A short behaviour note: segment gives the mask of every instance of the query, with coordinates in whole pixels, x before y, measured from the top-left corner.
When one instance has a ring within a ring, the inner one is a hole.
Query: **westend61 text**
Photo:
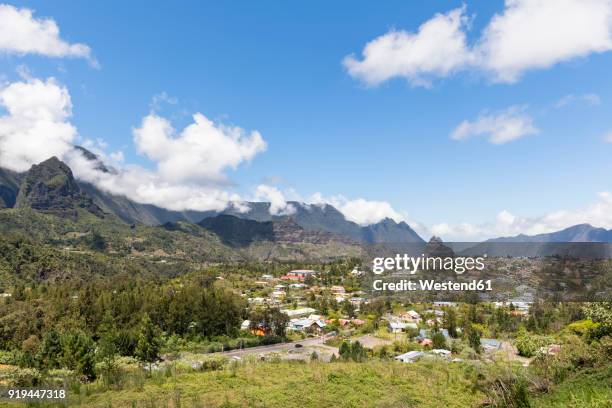
[[[433,280],[420,280],[416,281],[406,280],[402,280],[395,282],[386,282],[382,280],[375,280],[373,283],[373,289],[377,291],[492,291],[492,285],[491,280],[473,280],[469,282],[458,282],[448,281],[440,282]]]

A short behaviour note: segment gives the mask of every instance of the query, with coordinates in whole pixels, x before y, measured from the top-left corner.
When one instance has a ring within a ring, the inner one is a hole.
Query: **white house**
[[[302,318],[304,319],[291,319],[288,325],[288,329],[293,331],[316,332],[320,332],[326,325],[325,321],[319,319]]]
[[[250,325],[250,320],[244,320],[241,325],[241,330],[248,330]]]
[[[406,323],[402,322],[392,321],[393,322],[389,322],[389,329],[391,333],[401,333],[405,331],[407,329],[417,329],[418,326],[414,323]]]
[[[312,308],[306,307],[302,308],[292,309],[284,309],[280,311],[291,318],[293,318],[303,316],[307,316],[312,314],[317,311],[316,310]]]
[[[434,349],[430,351],[432,354],[437,356],[440,357],[446,358],[450,357],[451,353],[449,350],[443,349]]]
[[[411,363],[416,361],[422,357],[423,357],[424,353],[420,351],[412,351],[399,355],[395,357],[395,360],[400,361],[406,363]]]

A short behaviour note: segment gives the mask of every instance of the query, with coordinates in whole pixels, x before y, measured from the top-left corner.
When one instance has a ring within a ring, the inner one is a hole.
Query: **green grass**
[[[488,398],[473,385],[474,375],[483,371],[468,364],[451,364],[433,361],[421,361],[414,364],[374,361],[363,363],[342,363],[252,362],[232,364],[219,371],[198,372],[194,371],[173,375],[157,372],[146,380],[142,371],[136,370],[124,377],[122,390],[108,390],[99,382],[69,389],[69,404],[54,406],[105,407],[254,407],[282,408],[331,406],[336,407],[446,407],[480,407]],[[612,406],[612,367],[584,370],[542,395],[530,397],[532,408],[557,407],[585,407],[600,408]],[[20,406],[0,403],[0,407]]]
[[[464,375],[460,365],[452,365],[430,362],[407,364],[383,362],[353,363],[312,363],[306,364],[286,362],[249,364],[214,372],[194,372],[166,378],[160,375],[146,381],[140,391],[109,391],[97,393],[94,389],[81,388],[81,396],[71,398],[71,406],[104,407],[154,407],[177,406],[176,401],[180,398],[181,406],[224,407],[314,407],[328,406],[339,407],[467,407],[475,405],[484,398],[482,394],[471,390],[471,380]]]
[[[533,408],[556,407],[576,407],[607,408],[612,406],[612,365],[602,369],[583,371],[573,378],[565,381],[561,384],[555,387],[547,394],[545,394],[533,401]]]

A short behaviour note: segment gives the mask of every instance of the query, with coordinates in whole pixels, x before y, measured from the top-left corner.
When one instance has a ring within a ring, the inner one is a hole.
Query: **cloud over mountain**
[[[319,205],[330,204],[338,209],[344,215],[347,220],[352,221],[362,226],[372,224],[380,221],[386,218],[390,218],[397,222],[404,221],[405,217],[395,210],[392,207],[388,202],[382,201],[373,201],[360,198],[351,200],[341,195],[326,197],[319,193],[315,193],[310,198],[304,201],[314,205]]]
[[[72,115],[72,103],[68,90],[53,78],[47,80],[31,79],[11,83],[0,89],[0,105],[6,110],[7,114],[0,116],[0,165],[11,170],[20,172],[28,169],[32,164],[40,162],[54,155],[60,157],[64,155],[70,149],[77,135],[77,129],[68,121]]]
[[[523,217],[515,215],[506,210],[499,212],[495,220],[478,224],[465,222],[452,225],[445,223],[434,224],[430,229],[433,234],[443,236],[446,240],[459,239],[473,241],[488,238],[521,234],[534,235],[553,232],[578,224],[587,224],[608,229],[612,228],[612,192],[600,192],[595,202],[583,208],[568,210],[559,210],[537,217]]]

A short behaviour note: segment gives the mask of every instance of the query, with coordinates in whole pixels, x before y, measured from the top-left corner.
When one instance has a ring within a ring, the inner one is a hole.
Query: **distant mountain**
[[[486,240],[486,242],[511,243],[559,243],[582,242],[605,242],[612,243],[612,230],[607,230],[603,228],[598,228],[594,227],[589,224],[580,224],[555,232],[530,236],[522,234],[512,237],[504,237]]]
[[[231,206],[222,211],[171,211],[153,205],[136,203],[124,197],[114,195],[101,191],[91,184],[85,183],[80,183],[83,190],[87,192],[102,209],[116,215],[127,223],[142,223],[148,225],[160,225],[169,222],[185,221],[197,223],[206,218],[224,214],[260,222],[277,221],[290,218],[294,220],[296,224],[308,231],[321,231],[346,237],[353,241],[367,244],[391,242],[408,243],[424,242],[422,238],[404,222],[397,223],[387,218],[378,223],[362,227],[355,223],[346,219],[342,213],[329,204],[317,205],[310,205],[293,201],[288,203],[295,211],[289,215],[275,216],[270,214],[270,202],[252,202],[246,203],[250,209],[245,212]],[[113,171],[113,169],[105,166],[96,155],[83,148],[79,147],[85,158],[96,162],[97,166],[105,171]]]
[[[357,244],[345,237],[336,235],[322,231],[312,231],[306,230],[300,226],[292,218],[285,218],[273,221],[258,221],[240,218],[226,214],[221,214],[214,217],[208,217],[197,224],[208,230],[216,235],[225,243],[235,246],[245,246],[257,241],[266,241],[282,243],[307,243],[324,245],[334,241],[349,244]]]
[[[386,218],[381,221],[361,228],[362,241],[366,243],[383,243],[387,242],[404,243],[420,243],[425,242],[409,225],[402,221],[403,222],[398,223],[391,219]]]
[[[40,211],[73,218],[77,216],[76,208],[82,208],[99,217],[104,215],[102,209],[93,202],[92,198],[82,191],[73,176],[72,172],[68,166],[55,157],[53,157],[37,165],[33,165],[23,178],[21,182],[14,206],[16,208],[31,208]]]
[[[554,256],[569,256],[587,258],[608,258],[612,253],[612,231],[601,228],[596,228],[588,224],[580,224],[555,232],[530,236],[522,234],[515,236],[490,239],[462,251],[462,255],[478,255],[487,254],[491,256],[511,256],[515,257],[524,256],[531,257]]]
[[[448,257],[454,257],[455,255],[454,251],[443,243],[442,239],[434,235],[428,242],[425,246],[424,251],[424,256],[435,257],[439,257],[443,258]]]
[[[142,224],[150,226],[162,225],[168,222],[186,221],[196,223],[206,216],[204,212],[181,212],[168,210],[163,208],[148,204],[142,204],[131,200],[124,196],[111,194],[99,189],[90,183],[79,181],[78,183],[82,191],[86,192],[93,199],[96,204],[106,212],[114,214],[128,224]]]
[[[346,219],[343,214],[334,207],[328,204],[316,205],[291,201],[287,203],[292,207],[293,211],[290,215],[274,216],[269,213],[270,203],[264,202],[249,202],[249,212],[240,212],[232,207],[220,212],[240,218],[250,219],[262,222],[291,218],[300,226],[306,230],[315,231],[323,231],[347,237],[356,242],[369,244],[380,243],[419,243],[424,241],[414,230],[404,222],[398,223],[391,219],[386,218],[377,223],[362,227],[355,223]],[[213,216],[217,213],[208,213],[204,216]]]
[[[310,205],[298,202],[288,202],[294,210],[290,215],[270,215],[270,202],[248,202],[249,210],[243,213],[232,205],[223,211],[172,211],[152,205],[134,202],[126,197],[108,193],[87,182],[74,180],[69,167],[54,158],[53,163],[46,161],[44,168],[55,166],[59,173],[65,173],[69,179],[61,189],[44,189],[31,192],[27,194],[29,198],[24,198],[19,205],[35,208],[54,207],[58,210],[67,203],[58,201],[60,197],[67,198],[66,194],[74,197],[83,196],[92,203],[82,201],[76,205],[80,207],[94,205],[90,208],[95,212],[114,214],[127,224],[142,224],[153,226],[182,221],[197,223],[205,219],[223,214],[239,218],[261,222],[278,221],[290,219],[306,231],[325,232],[346,238],[350,241],[369,244],[378,243],[420,243],[425,241],[403,221],[399,223],[387,218],[373,225],[361,226],[346,219],[342,213],[329,204],[317,205]],[[16,206],[19,185],[26,174],[15,173],[5,170],[0,170],[0,208],[8,208]],[[81,153],[83,157],[93,162],[100,171],[112,173],[117,170],[104,164],[98,156],[83,147],[78,146],[74,148]],[[33,185],[36,177],[48,177],[46,173],[40,170],[34,170],[29,179],[28,185]],[[44,201],[44,194],[52,194],[55,198],[49,197],[53,203]]]

